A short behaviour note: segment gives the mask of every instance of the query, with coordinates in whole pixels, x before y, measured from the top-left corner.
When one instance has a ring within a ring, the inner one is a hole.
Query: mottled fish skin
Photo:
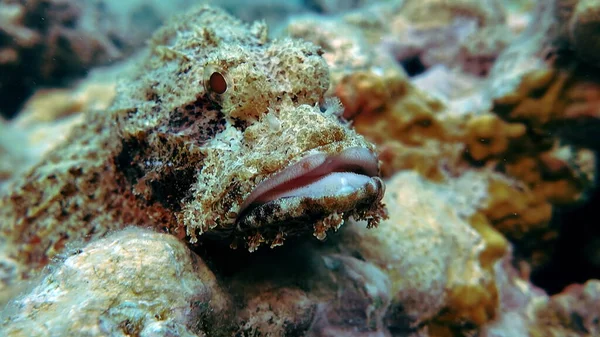
[[[338,154],[349,148],[362,147],[374,152],[374,147],[340,121],[333,108],[322,112],[319,106],[329,85],[328,68],[317,47],[307,42],[288,39],[269,41],[265,24],[258,23],[248,26],[217,9],[202,6],[180,17],[154,35],[145,61],[120,86],[118,99],[108,111],[87,113],[84,123],[75,129],[66,142],[57,148],[20,180],[0,203],[1,246],[5,261],[14,261],[16,278],[26,277],[29,271],[44,266],[69,243],[101,237],[110,231],[132,225],[151,227],[171,233],[194,244],[201,234],[244,244],[252,250],[262,243],[279,245],[287,232],[313,232],[319,237],[328,229],[336,229],[347,216],[370,220],[375,226],[384,211],[381,202],[382,186],[367,199],[353,200],[355,209],[338,215],[335,208],[339,200],[318,204],[323,209],[320,220],[306,210],[315,206],[306,200],[293,204],[300,220],[282,224],[282,229],[262,230],[261,216],[245,219],[246,229],[236,226],[240,206],[257,184],[308,155],[315,153]],[[283,212],[279,203],[270,210],[271,215]]]

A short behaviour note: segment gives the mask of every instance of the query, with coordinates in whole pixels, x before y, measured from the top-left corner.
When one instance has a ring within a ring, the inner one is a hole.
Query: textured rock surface
[[[533,306],[534,318],[530,331],[532,336],[550,336],[554,337],[563,336],[594,336],[600,334],[600,281],[596,280],[591,280],[583,284],[574,284],[565,289],[561,294],[556,295],[545,301],[541,301]]]
[[[365,231],[354,226],[352,233],[346,235],[344,248],[351,252],[356,249],[362,257],[378,266],[390,278],[392,298],[390,312],[402,312],[412,324],[429,327],[435,331],[450,331],[461,328],[456,322],[468,322],[477,326],[484,324],[495,317],[498,300],[498,294],[494,278],[494,264],[506,253],[507,243],[489,224],[477,226],[471,224],[487,195],[485,174],[471,173],[444,183],[431,183],[414,172],[401,172],[388,181],[385,201],[390,211],[390,219],[384,222],[377,231]]]
[[[106,336],[204,336],[203,329],[216,323],[228,305],[228,299],[216,282],[216,278],[201,260],[194,256],[181,241],[171,235],[155,233],[139,229],[129,229],[111,235],[81,248],[70,250],[64,262],[51,266],[48,273],[34,289],[14,302],[3,313],[2,334],[6,336],[67,336],[71,335]]]

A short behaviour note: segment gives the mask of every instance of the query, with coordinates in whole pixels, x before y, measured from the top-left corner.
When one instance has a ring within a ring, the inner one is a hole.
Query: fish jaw
[[[236,222],[234,235],[246,239],[249,251],[253,251],[263,242],[270,243],[271,247],[281,245],[286,236],[312,231],[314,236],[321,240],[325,239],[327,230],[337,230],[350,215],[359,220],[367,220],[370,227],[376,227],[385,212],[381,201],[386,187],[378,175],[378,160],[374,153],[364,147],[352,147],[336,155],[327,155],[322,153],[312,154],[289,166],[260,183],[246,199],[242,205],[240,215]]]

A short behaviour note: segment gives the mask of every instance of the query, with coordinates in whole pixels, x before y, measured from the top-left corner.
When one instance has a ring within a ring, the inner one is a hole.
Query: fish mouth
[[[378,157],[367,148],[353,147],[334,155],[319,153],[310,155],[259,183],[241,205],[239,215],[236,221],[236,236],[244,237],[250,251],[254,250],[262,243],[270,243],[271,247],[281,245],[285,237],[313,230],[313,235],[320,239],[324,239],[328,230],[332,229],[337,230],[348,217],[352,216],[358,220],[367,220],[370,227],[374,227],[384,215],[384,209],[381,203],[385,188],[383,181],[378,176]]]

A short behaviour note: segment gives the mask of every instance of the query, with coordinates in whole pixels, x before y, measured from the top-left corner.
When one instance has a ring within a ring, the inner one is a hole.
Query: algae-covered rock
[[[70,336],[74,335],[97,336],[121,336],[134,335],[147,337],[152,336],[205,336],[203,329],[218,321],[229,303],[227,296],[218,286],[214,275],[198,257],[194,256],[181,241],[170,235],[156,233],[140,229],[129,229],[116,233],[81,248],[69,251],[69,255],[62,263],[52,265],[40,283],[27,294],[19,298],[5,311],[1,328],[3,336]]]
[[[384,336],[389,334],[389,323],[387,319],[391,297],[389,278],[380,268],[370,262],[351,256],[323,251],[313,245],[286,247],[276,256],[263,257],[236,271],[230,282],[229,288],[241,309],[234,319],[237,334],[245,335],[302,336]],[[406,321],[398,321],[393,323],[400,329],[408,331],[413,330]]]
[[[580,336],[594,336],[600,333],[600,281],[596,280],[591,280],[583,284],[574,284],[569,286],[561,293],[533,305],[533,312],[534,318],[529,330],[531,336],[535,337],[542,336],[550,336],[554,337],[563,336],[573,337]]]
[[[385,200],[390,209],[389,220],[384,221],[377,231],[366,231],[352,226],[352,232],[346,235],[343,249],[353,252],[379,267],[389,277],[391,297],[390,312],[396,311],[404,313],[403,319],[411,321],[413,325],[428,325],[433,329],[459,329],[457,322],[469,322],[478,326],[483,325],[495,317],[498,304],[498,295],[494,277],[494,265],[506,253],[508,245],[505,239],[478,215],[477,210],[487,199],[486,174],[472,173],[445,183],[431,183],[414,172],[400,172],[388,182]]]

